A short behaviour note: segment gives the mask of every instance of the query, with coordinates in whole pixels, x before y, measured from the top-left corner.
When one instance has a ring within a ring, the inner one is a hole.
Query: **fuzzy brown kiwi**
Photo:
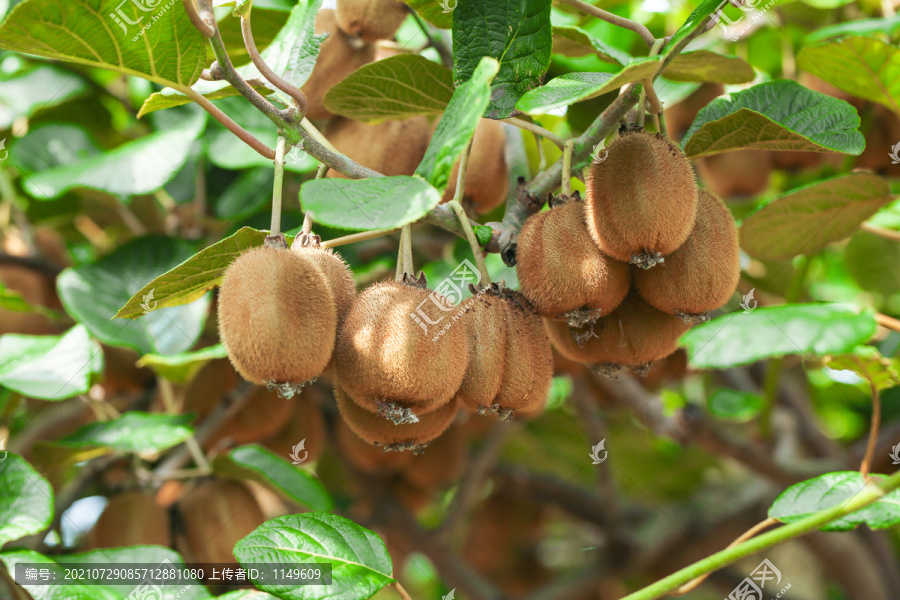
[[[782,153],[753,150],[742,150],[702,158],[697,161],[697,169],[700,179],[717,195],[728,198],[740,198],[756,196],[768,188],[772,164],[772,155]]]
[[[325,107],[324,96],[334,86],[359,67],[374,61],[376,47],[344,33],[337,25],[334,10],[324,9],[317,13],[315,21],[315,34],[329,34],[322,44],[312,72],[307,80],[301,88],[308,100],[307,117],[311,119],[329,119],[334,114]]]
[[[456,483],[462,475],[467,464],[465,431],[461,426],[454,424],[440,436],[431,443],[422,455],[411,455],[411,459],[402,472],[403,478],[412,484],[422,489],[435,491],[443,487]]]
[[[337,324],[337,310],[329,285],[321,271],[290,250],[263,246],[243,253],[227,269],[219,292],[218,307],[219,333],[231,362],[244,379],[259,384],[269,383],[299,385],[321,375],[331,357]]]
[[[274,434],[287,423],[293,410],[293,402],[261,387],[256,387],[249,391],[250,397],[242,409],[215,431],[206,441],[205,446],[210,449],[226,439],[230,439],[237,445],[245,444],[259,441]],[[194,413],[197,423],[201,422],[221,404],[228,393],[232,391],[240,382],[240,378],[227,359],[217,359],[210,362],[200,369],[187,385],[184,392],[184,411]]]
[[[482,118],[476,128],[472,143],[466,177],[463,200],[470,202],[479,215],[491,211],[506,200],[508,189],[508,172],[505,156],[505,135],[502,124],[495,120]],[[448,202],[454,198],[458,176],[459,162],[458,160],[451,171],[442,202]]]
[[[561,354],[572,360],[612,371],[620,367],[639,368],[671,354],[677,349],[679,336],[690,328],[682,319],[655,309],[632,291],[616,311],[591,326],[583,328],[572,328],[559,321],[544,319],[545,328],[553,344]]]
[[[429,290],[392,281],[373,284],[358,297],[339,332],[335,352],[335,372],[344,391],[358,404],[373,413],[398,410],[408,414],[420,415],[442,407],[455,396],[463,380],[468,362],[468,333],[465,327],[452,322],[461,312],[458,306],[446,311],[449,306],[443,297]],[[428,325],[424,318],[435,324]]]
[[[467,310],[460,319],[460,324],[467,329],[470,346],[467,371],[456,396],[461,404],[473,410],[494,404],[494,398],[498,395],[503,379],[503,372],[507,357],[508,348],[507,337],[508,322],[511,317],[507,303],[496,292],[496,286],[492,286],[474,298],[466,301]]]
[[[168,511],[155,500],[153,494],[137,491],[131,491],[112,497],[97,521],[88,537],[88,547],[93,548],[109,548],[140,545],[150,545],[171,546],[171,525]]]
[[[380,476],[396,473],[402,470],[407,466],[414,455],[410,452],[384,452],[382,447],[368,443],[355,434],[343,420],[338,420],[334,427],[335,443],[345,461],[365,474]]]
[[[610,258],[602,253],[593,242],[585,223],[584,204],[579,198],[573,198],[546,211],[532,215],[526,222],[517,240],[516,267],[521,291],[542,316],[566,319],[572,325],[583,325],[612,312],[627,295],[630,285],[629,264]]]
[[[253,495],[241,482],[230,480],[216,480],[199,484],[186,492],[179,502],[178,507],[183,522],[185,539],[187,543],[187,555],[193,558],[193,562],[218,563],[237,563],[233,553],[234,546],[239,540],[248,535],[266,519]]]
[[[458,405],[455,399],[451,399],[437,409],[418,417],[417,422],[396,425],[378,414],[366,410],[353,401],[344,391],[339,384],[334,389],[336,403],[344,421],[355,434],[368,443],[382,446],[393,451],[411,450],[416,452],[443,433],[452,424],[457,411]]]
[[[678,147],[662,136],[639,131],[625,134],[610,145],[606,159],[589,167],[585,179],[587,193],[585,205],[586,223],[591,236],[602,252],[618,260],[649,267],[660,262],[660,258],[672,253],[685,241],[693,226],[696,212],[698,190],[691,165]]]
[[[701,315],[721,307],[729,300],[737,287],[740,276],[740,260],[737,230],[730,210],[720,199],[708,190],[701,190],[696,221],[693,231],[684,244],[667,258],[665,264],[650,270],[637,269],[634,274],[635,288],[644,300],[658,310],[677,315]]]
[[[321,248],[315,240],[310,241],[304,245],[302,235],[297,235],[290,249],[313,263],[325,276],[335,301],[337,312],[338,324],[342,323],[356,299],[356,287],[352,272],[342,257],[330,248]]]
[[[412,175],[423,158],[431,136],[430,125],[425,117],[417,116],[412,118],[389,120],[372,125],[346,118],[337,118],[329,122],[324,135],[337,150],[357,162],[385,175]],[[342,178],[346,177],[333,169],[328,171],[327,177]]]
[[[338,0],[336,4],[336,20],[341,29],[349,34],[370,42],[392,38],[409,13],[405,4],[396,0]]]

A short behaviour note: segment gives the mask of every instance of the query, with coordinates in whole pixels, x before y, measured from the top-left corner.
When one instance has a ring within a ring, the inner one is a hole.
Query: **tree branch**
[[[648,29],[643,25],[634,21],[614,14],[582,1],[583,0],[560,0],[562,3],[567,4],[583,12],[620,27],[631,30],[638,34],[641,38],[648,46],[652,46],[656,39]]]

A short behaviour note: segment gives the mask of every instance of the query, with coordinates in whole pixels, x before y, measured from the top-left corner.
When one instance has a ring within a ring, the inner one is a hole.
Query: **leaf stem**
[[[276,87],[291,97],[295,104],[298,113],[293,117],[298,120],[302,120],[306,114],[308,106],[308,101],[305,94],[295,86],[284,80],[278,75],[263,61],[258,50],[252,33],[251,20],[251,13],[249,9],[241,18],[241,29],[244,43],[252,62],[263,76]]]
[[[643,25],[637,22],[614,14],[582,1],[583,0],[559,0],[563,3],[574,7],[583,12],[620,27],[631,30],[638,34],[641,38],[648,46],[652,46],[656,40],[652,33]]]
[[[870,467],[875,450],[877,444],[881,421],[881,409],[880,394],[877,386],[871,376],[866,378],[869,384],[872,396],[872,415],[869,436],[864,457],[861,463],[860,472],[864,479],[868,479]],[[865,373],[866,371],[862,362],[857,356],[856,361],[860,368],[861,372]]]
[[[402,230],[401,227],[384,230],[372,230],[335,238],[321,242],[320,247],[325,248],[331,248],[387,236]]]
[[[554,143],[556,145],[562,150],[566,141],[552,132],[536,124],[517,117],[508,117],[510,118],[502,119],[502,121],[531,132],[543,137]]]
[[[566,141],[563,152],[563,157],[561,181],[561,192],[563,196],[570,197],[572,194],[571,184],[572,158],[572,154],[575,142],[575,138],[573,138]]]
[[[395,581],[392,585],[400,596],[402,600],[412,600],[411,596],[408,593],[402,586],[399,581]]]
[[[477,240],[474,231],[469,222],[464,210],[459,202],[454,199],[448,203],[457,215],[471,247],[476,264],[481,276],[478,284],[483,288],[487,286],[492,282],[484,260],[483,251]]]
[[[900,231],[897,231],[882,227],[867,222],[861,223],[860,229],[869,233],[894,241],[900,241]]]
[[[184,7],[194,27],[200,31],[205,37],[210,38],[215,35],[215,26],[210,24],[201,16],[196,7],[193,0],[183,0]]]
[[[283,190],[284,166],[284,160],[286,141],[284,137],[279,135],[276,145],[276,149],[274,163],[274,178],[272,208],[270,236],[275,236],[281,233],[282,192]]]
[[[205,97],[186,85],[178,90],[184,94],[199,105],[230,131],[237,137],[261,155],[269,159],[273,159],[275,155],[274,151],[268,147],[254,136],[248,132],[235,122]]]
[[[895,331],[900,333],[900,320],[880,313],[876,313],[875,318],[876,323],[880,326],[887,329]]]

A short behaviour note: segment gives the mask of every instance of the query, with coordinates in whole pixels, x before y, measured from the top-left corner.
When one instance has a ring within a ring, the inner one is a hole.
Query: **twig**
[[[284,170],[284,160],[286,140],[283,136],[279,135],[277,140],[275,157],[274,162],[274,175],[272,208],[270,232],[270,236],[278,236],[281,232],[281,220]]]
[[[880,313],[876,313],[875,318],[876,323],[880,326],[900,333],[900,320]]]
[[[570,197],[572,193],[571,184],[571,180],[572,152],[574,147],[575,141],[574,139],[568,139],[565,143],[563,151],[563,159],[561,179],[561,192],[563,196]]]
[[[383,237],[401,231],[401,227],[384,230],[371,230],[323,241],[320,245],[323,248],[330,248]]]
[[[580,0],[560,0],[561,2],[574,7],[583,12],[620,27],[631,30],[638,34],[641,38],[648,46],[652,46],[656,39],[648,29],[643,25],[634,21],[614,14],[587,3]]]
[[[400,596],[402,600],[412,600],[411,596],[408,593],[402,586],[399,581],[395,581],[392,585]]]
[[[217,107],[201,94],[189,87],[179,88],[179,90],[199,105],[236,136],[264,157],[270,159],[274,159],[276,153],[235,122]]]
[[[257,69],[269,82],[292,98],[296,106],[297,112],[296,119],[301,120],[305,117],[308,106],[306,95],[299,89],[282,78],[269,68],[261,57],[256,45],[252,32],[249,9],[241,18],[241,29],[244,43],[252,62]]]
[[[881,414],[881,409],[880,394],[876,384],[870,377],[866,379],[869,384],[872,396],[872,415],[869,436],[864,457],[861,463],[860,472],[864,479],[868,479],[872,460],[877,442],[880,428]],[[861,360],[857,357],[855,360],[860,367],[862,372],[865,372],[864,366]]]
[[[210,38],[214,36],[216,31],[215,26],[207,22],[198,12],[193,0],[183,0],[184,7],[194,27],[200,31],[205,37]]]
[[[453,59],[452,50],[447,47],[440,39],[436,37],[429,27],[417,13],[414,9],[409,11],[427,39],[430,46],[437,52],[441,59],[442,64],[446,67],[451,68],[453,64]]]
[[[537,135],[545,138],[552,142],[562,150],[566,141],[552,132],[536,124],[517,117],[510,117],[502,120],[502,121],[531,132]]]
[[[35,256],[20,256],[3,253],[0,253],[0,265],[13,265],[36,271],[51,277],[56,277],[62,270],[59,266],[43,258]]]

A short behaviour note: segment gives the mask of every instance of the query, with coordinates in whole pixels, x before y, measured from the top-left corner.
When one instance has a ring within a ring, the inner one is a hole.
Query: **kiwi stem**
[[[571,179],[572,154],[575,142],[574,137],[565,142],[563,153],[562,173],[561,184],[561,191],[563,196],[568,197],[572,196]]]
[[[864,457],[861,463],[860,472],[864,479],[868,479],[871,462],[877,445],[881,419],[881,406],[879,390],[877,386],[871,377],[867,377],[871,392],[873,405],[869,436]],[[866,372],[865,366],[858,356],[855,359],[862,372]]]
[[[572,6],[583,12],[620,27],[631,30],[638,34],[641,38],[648,46],[652,46],[657,41],[651,32],[643,25],[637,22],[614,14],[587,3],[580,0],[561,0],[562,3]]]
[[[184,7],[194,27],[200,31],[205,37],[210,38],[214,36],[216,31],[215,27],[204,20],[199,13],[194,3],[194,0],[183,0]]]
[[[867,222],[861,223],[860,229],[869,233],[894,241],[900,241],[900,231],[896,231],[878,226]]]
[[[659,133],[665,137],[666,139],[670,139],[668,134],[665,117],[664,110],[661,110],[657,115],[657,120]]]
[[[401,235],[398,253],[398,260],[396,276],[396,281],[402,281],[404,274],[408,273],[412,274],[413,264],[412,256],[411,233],[411,224],[407,224],[401,227]]]
[[[511,124],[524,130],[530,131],[549,140],[562,150],[565,144],[563,139],[552,132],[534,123],[515,117],[510,117],[501,121]]]
[[[408,593],[402,586],[399,581],[395,581],[392,585],[400,596],[402,600],[412,600],[411,596]]]
[[[199,105],[237,137],[261,155],[268,159],[274,159],[274,150],[270,149],[266,145],[244,129],[203,96],[189,87],[184,86],[177,89]]]
[[[876,313],[875,318],[876,324],[884,328],[900,333],[900,320],[894,318],[880,313]]]
[[[244,43],[252,62],[263,76],[276,87],[292,98],[297,110],[295,119],[299,120],[305,117],[308,106],[308,101],[305,94],[298,88],[284,80],[268,67],[259,54],[252,32],[250,16],[252,4],[248,2],[245,14],[240,15],[241,29]]]
[[[402,228],[394,228],[385,230],[372,230],[335,238],[321,242],[320,247],[325,248],[330,248],[387,236],[402,230]]]
[[[477,238],[465,212],[458,200],[454,199],[448,203],[457,215],[471,247],[476,264],[481,276],[479,283],[482,289],[491,284],[491,279],[484,258],[483,251],[477,240]],[[459,172],[463,174],[464,164],[461,160]],[[458,184],[457,191],[458,192],[461,184]]]
[[[285,137],[279,135],[276,146],[276,155],[274,161],[274,175],[273,194],[270,236],[275,236],[281,233],[282,192],[283,187],[284,167],[284,161],[286,142]]]

